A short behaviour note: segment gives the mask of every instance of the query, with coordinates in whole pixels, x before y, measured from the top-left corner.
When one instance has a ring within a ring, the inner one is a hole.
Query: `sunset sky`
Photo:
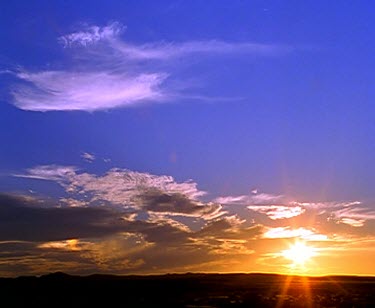
[[[2,1],[0,8],[0,276],[38,275],[58,271],[83,275],[92,273],[139,274],[182,272],[269,272],[313,275],[336,274],[375,275],[375,40],[375,11],[373,1],[258,1]]]

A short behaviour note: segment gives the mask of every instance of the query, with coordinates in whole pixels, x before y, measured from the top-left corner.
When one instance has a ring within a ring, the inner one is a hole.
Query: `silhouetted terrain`
[[[307,277],[258,274],[176,274],[157,276],[123,276],[95,275],[83,277],[66,275],[62,273],[55,273],[46,276],[36,277],[0,278],[0,285],[1,303],[9,303],[5,307],[28,307],[33,304],[37,307],[46,306],[52,307],[57,306],[72,307],[87,306],[95,304],[101,307],[232,307],[375,307],[375,277],[336,276],[324,277]]]

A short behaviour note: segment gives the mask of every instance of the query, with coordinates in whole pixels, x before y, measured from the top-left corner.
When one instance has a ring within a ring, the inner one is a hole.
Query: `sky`
[[[0,3],[0,233],[0,276],[38,275],[58,271],[83,275],[94,273],[127,274],[147,274],[181,272],[267,272],[315,275],[336,274],[375,275],[375,184],[374,57],[375,12],[371,1],[94,1],[16,1]]]

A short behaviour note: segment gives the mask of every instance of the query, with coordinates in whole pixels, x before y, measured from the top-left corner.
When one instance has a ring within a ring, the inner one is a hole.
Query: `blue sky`
[[[19,1],[0,5],[0,141],[0,192],[15,198],[29,197],[44,200],[54,200],[62,207],[113,207],[137,214],[141,222],[149,214],[148,223],[175,225],[182,222],[193,231],[195,222],[204,227],[223,219],[232,227],[244,219],[247,229],[251,223],[269,228],[293,228],[290,224],[272,225],[257,214],[272,216],[272,210],[291,212],[294,217],[319,206],[327,216],[319,217],[325,221],[334,214],[337,225],[346,225],[362,236],[374,219],[375,143],[373,69],[375,15],[370,1],[350,2],[302,1],[99,1],[94,4],[90,1]],[[155,191],[178,201],[166,201],[185,209],[162,211],[158,208],[142,208],[139,204],[139,180],[148,192]],[[328,227],[319,231],[315,225],[303,226],[297,226],[318,234],[328,232]],[[128,181],[115,182],[122,176]],[[189,211],[185,204],[195,204]],[[198,207],[209,207],[208,212]]]

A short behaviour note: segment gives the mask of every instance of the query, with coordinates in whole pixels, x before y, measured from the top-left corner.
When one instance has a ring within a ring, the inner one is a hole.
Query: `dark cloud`
[[[207,204],[196,201],[189,198],[185,195],[176,193],[172,194],[168,194],[161,191],[155,190],[151,190],[139,195],[141,205],[142,209],[147,211],[163,213],[167,213],[171,215],[192,216],[208,219],[216,218],[224,213],[221,210],[221,205],[212,203]]]
[[[182,271],[200,267],[206,264],[232,257],[234,252],[244,247],[246,240],[257,232],[253,227],[241,228],[242,221],[235,217],[223,217],[210,220],[203,229],[193,232],[188,227],[184,228],[172,217],[163,216],[170,212],[195,215],[213,214],[218,208],[213,207],[213,212],[206,212],[207,207],[194,202],[179,194],[154,194],[147,194],[143,206],[148,211],[162,216],[146,220],[126,219],[126,214],[120,208],[96,207],[58,207],[54,203],[34,198],[11,195],[0,194],[0,275],[8,275],[24,273],[39,274],[54,270],[60,270],[78,274],[96,272],[128,273],[135,269],[140,272],[162,272],[168,270]],[[243,254],[253,253],[249,250],[244,250]]]
[[[149,189],[141,191],[137,190],[136,208],[128,209],[114,205],[98,206],[89,201],[86,207],[72,207],[62,206],[50,199],[41,199],[16,195],[0,194],[0,276],[39,274],[57,270],[77,274],[87,274],[99,272],[124,274],[129,273],[162,273],[168,271],[221,270],[225,271],[243,268],[243,262],[247,262],[263,255],[268,256],[269,247],[277,247],[278,251],[285,249],[284,239],[265,239],[262,235],[271,228],[284,229],[288,226],[294,226],[292,231],[300,226],[312,225],[315,231],[327,235],[333,245],[336,234],[357,234],[357,238],[366,235],[373,235],[373,220],[367,220],[361,228],[342,223],[332,218],[331,212],[309,207],[302,215],[274,221],[262,213],[255,213],[254,220],[250,217],[234,214],[230,215],[222,210],[221,206],[214,203],[205,203],[191,198],[185,194],[155,189]],[[264,217],[266,223],[262,224],[260,217]]]
[[[53,207],[41,205],[40,201],[26,198],[8,195],[0,195],[0,241],[47,241],[60,240],[72,238],[81,238],[100,237],[116,233],[125,229],[128,222],[122,220],[120,214],[111,210],[104,208],[71,208]]]
[[[123,232],[138,233],[143,234],[146,240],[150,242],[166,242],[170,243],[174,242],[185,241],[189,233],[168,223],[168,220],[156,223],[142,220],[131,220],[123,219],[124,214],[120,211],[116,211],[108,208],[101,208],[87,207],[83,208],[61,207],[41,206],[40,200],[32,199],[27,199],[22,197],[7,195],[0,195],[0,241],[24,241],[35,242],[56,241],[75,238],[98,238]]]
[[[260,225],[254,225],[247,227],[244,226],[244,221],[241,221],[238,217],[234,216],[228,216],[220,219],[209,222],[208,224],[194,235],[197,237],[214,237],[222,239],[248,239],[252,238],[257,235],[261,234],[263,227]]]

